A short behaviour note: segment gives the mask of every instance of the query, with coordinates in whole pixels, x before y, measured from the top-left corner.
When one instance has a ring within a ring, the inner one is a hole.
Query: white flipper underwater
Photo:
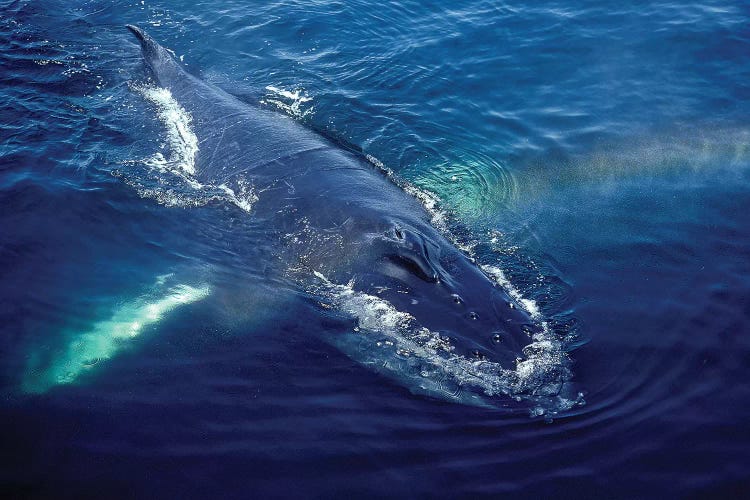
[[[97,368],[102,364],[133,344],[148,328],[157,324],[178,308],[203,300],[211,294],[211,288],[205,284],[193,285],[182,283],[167,286],[169,275],[158,277],[155,284],[143,294],[119,304],[113,308],[111,316],[95,323],[88,330],[81,332],[64,332],[66,339],[64,343],[43,359],[39,350],[31,353],[21,388],[28,393],[43,393],[58,385],[75,383],[81,376]]]

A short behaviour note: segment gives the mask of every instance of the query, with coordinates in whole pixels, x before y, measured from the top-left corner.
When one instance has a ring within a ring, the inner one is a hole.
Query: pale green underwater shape
[[[544,202],[552,195],[568,189],[582,189],[594,187],[615,189],[628,180],[644,181],[672,176],[684,182],[696,179],[702,174],[714,179],[728,176],[733,169],[746,168],[750,159],[750,128],[718,128],[695,127],[691,129],[656,132],[630,137],[626,142],[601,144],[587,153],[560,159],[541,156],[517,160],[513,166],[508,166],[487,155],[469,151],[459,151],[452,156],[424,171],[411,181],[422,190],[432,194],[443,207],[455,212],[462,221],[479,221],[497,213],[500,206],[512,210],[513,214],[526,212],[529,204]]]
[[[143,296],[122,305],[115,310],[111,318],[95,323],[89,331],[73,335],[72,339],[46,367],[33,366],[36,357],[32,356],[30,366],[22,385],[24,391],[30,393],[43,393],[57,385],[74,383],[80,376],[114,356],[124,349],[143,333],[146,328],[156,324],[176,308],[202,300],[210,294],[210,287],[206,285],[196,287],[185,284],[172,286],[165,294],[150,301]]]

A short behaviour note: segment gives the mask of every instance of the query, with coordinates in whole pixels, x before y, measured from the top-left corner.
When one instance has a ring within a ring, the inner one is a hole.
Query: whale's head
[[[536,311],[528,311],[528,306],[509,294],[500,269],[482,269],[469,257],[432,228],[402,221],[391,221],[386,230],[379,233],[373,240],[373,254],[379,256],[360,277],[358,286],[393,305],[395,309],[407,313],[418,325],[438,334],[449,343],[453,354],[474,360],[490,360],[511,370],[523,356],[523,349],[534,341],[534,336],[541,331],[540,323],[532,317]]]
[[[353,279],[346,285],[333,285],[333,307],[356,319],[352,334],[334,335],[332,342],[359,362],[395,379],[415,392],[464,403],[494,406],[504,399],[494,400],[494,396],[507,395],[523,399],[558,398],[569,380],[568,359],[559,341],[555,340],[531,302],[524,301],[505,279],[501,269],[482,268],[428,224],[415,223],[413,219],[389,223],[387,229],[372,232],[359,253]]]

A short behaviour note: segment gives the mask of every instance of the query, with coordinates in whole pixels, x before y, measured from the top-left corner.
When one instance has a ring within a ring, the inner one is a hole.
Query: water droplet
[[[486,359],[486,358],[482,352],[476,349],[471,351],[471,356],[476,359],[481,360]]]

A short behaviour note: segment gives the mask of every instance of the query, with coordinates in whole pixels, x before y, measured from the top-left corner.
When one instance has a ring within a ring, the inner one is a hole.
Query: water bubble
[[[529,412],[531,417],[537,417],[541,416],[545,414],[545,412],[544,408],[540,407],[535,407],[529,410]]]
[[[472,357],[479,360],[483,360],[487,358],[486,357],[482,352],[477,349],[473,349],[470,353]]]
[[[495,333],[492,337],[492,341],[497,344],[502,342],[502,337],[499,333]]]
[[[469,318],[473,320],[478,320],[479,318],[479,316],[477,312],[471,311],[469,314]]]

